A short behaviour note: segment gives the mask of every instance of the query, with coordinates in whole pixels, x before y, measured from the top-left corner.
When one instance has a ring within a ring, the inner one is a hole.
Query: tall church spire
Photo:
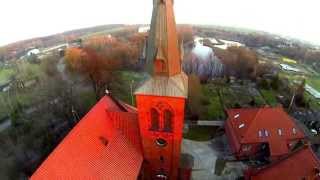
[[[168,76],[173,76],[181,73],[181,59],[179,46],[178,41],[176,26],[173,9],[173,0],[154,0],[153,5],[153,12],[150,31],[148,39],[147,56],[147,61],[152,70],[151,70],[153,75]]]

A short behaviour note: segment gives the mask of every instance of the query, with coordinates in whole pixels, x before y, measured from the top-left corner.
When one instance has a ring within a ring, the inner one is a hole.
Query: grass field
[[[14,70],[12,69],[6,69],[2,68],[1,70],[0,68],[0,85],[3,84],[7,83],[12,75],[14,74]]]
[[[307,83],[315,89],[319,91],[320,91],[320,77],[319,76],[317,77],[311,77],[307,79]]]
[[[96,32],[89,34],[87,34],[81,37],[81,39],[88,39],[92,37],[98,36],[102,36],[107,35],[118,32],[123,31],[128,29],[128,27],[115,27],[113,28],[107,29],[103,31]]]
[[[306,72],[305,74],[300,74],[289,72],[282,71],[279,73],[279,77],[282,78],[287,78],[292,86],[295,86],[303,80],[305,79],[307,84],[319,91],[320,91],[320,77],[316,71],[315,71],[310,67],[306,65],[300,64],[296,64],[296,66],[303,67]],[[316,109],[319,110],[320,108],[320,100],[313,97],[313,96],[306,92],[305,95],[306,100],[310,102],[310,105],[312,109]],[[265,96],[270,98],[270,102],[273,98],[272,97],[272,93],[270,92],[264,91],[266,92],[261,92],[266,95]]]
[[[283,62],[291,64],[297,64],[297,61],[286,57],[283,57],[282,60]]]
[[[275,94],[277,93],[272,90],[260,89],[261,94],[264,98],[268,105],[269,104],[271,106],[275,106],[279,103],[278,102],[275,96]]]
[[[44,72],[41,69],[41,68],[40,64],[32,64],[27,62],[23,62],[18,64],[18,68],[20,72],[17,77],[25,80],[29,80],[33,79],[37,77],[41,77],[42,76]]]
[[[245,106],[249,106],[253,99],[254,100],[256,105],[254,106],[261,106],[265,104],[265,100],[263,98],[259,93],[260,92],[255,92],[258,94],[251,94],[254,93],[249,91],[250,87],[249,87],[246,85],[242,85],[240,86],[230,86],[221,88],[220,92],[223,100],[224,106],[228,108],[232,108],[237,106],[241,106],[241,107]],[[252,91],[255,89],[251,89]]]
[[[199,141],[207,141],[211,139],[215,136],[217,129],[217,127],[207,126],[191,126],[188,132],[189,133],[184,134],[183,137],[190,140]]]
[[[305,92],[305,98],[307,102],[310,102],[310,108],[317,110],[320,110],[320,100],[316,99],[311,95],[309,93]]]
[[[225,117],[225,115],[223,107],[220,102],[220,100],[218,92],[216,88],[209,88],[209,86],[207,85],[203,85],[202,88],[202,92],[204,96],[208,101],[209,102],[206,107],[208,109],[200,116],[204,116],[199,118],[202,119],[207,120],[211,120],[224,119]]]

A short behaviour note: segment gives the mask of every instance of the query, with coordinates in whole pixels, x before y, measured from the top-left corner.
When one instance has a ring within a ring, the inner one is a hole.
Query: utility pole
[[[291,99],[290,104],[288,108],[289,112],[290,112],[293,105],[295,98],[296,92],[294,89],[293,95]]]

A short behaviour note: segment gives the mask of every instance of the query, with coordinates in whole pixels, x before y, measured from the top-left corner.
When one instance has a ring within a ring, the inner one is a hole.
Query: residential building
[[[246,175],[245,179],[250,180],[282,180],[286,179],[291,180],[320,180],[320,162],[318,158],[315,154],[312,149],[309,145],[304,145],[294,151],[290,154],[272,163],[265,166],[254,169],[250,169],[245,173]]]
[[[305,140],[304,132],[298,127],[294,120],[286,113],[282,107],[265,107],[261,108],[233,109],[227,110],[228,118],[225,127],[226,133],[232,152],[237,159],[249,159],[263,157],[269,157],[271,161],[289,154],[296,145],[298,143]]]

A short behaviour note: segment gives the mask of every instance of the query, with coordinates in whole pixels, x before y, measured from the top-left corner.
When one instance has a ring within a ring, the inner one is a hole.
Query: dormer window
[[[243,123],[239,125],[239,129],[240,129],[245,127],[245,124]]]
[[[258,136],[261,137],[269,137],[270,133],[266,130],[259,130],[258,132]]]
[[[293,134],[297,134],[297,132],[296,128],[292,128],[292,130]]]
[[[240,114],[237,114],[233,117],[236,119],[240,117]]]

